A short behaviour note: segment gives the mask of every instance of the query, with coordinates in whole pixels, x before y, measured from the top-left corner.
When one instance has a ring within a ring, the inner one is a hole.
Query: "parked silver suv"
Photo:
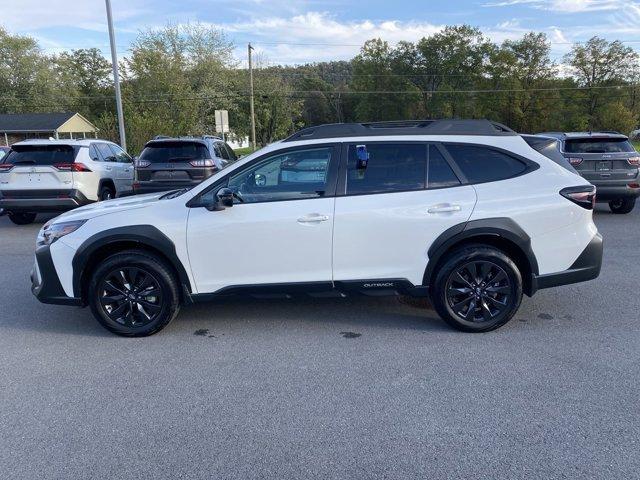
[[[31,140],[15,143],[9,152],[0,161],[0,206],[14,223],[20,225],[32,223],[39,212],[60,212],[93,202],[110,199],[131,192],[134,173],[133,160],[122,148],[111,142],[95,139],[81,140]]]

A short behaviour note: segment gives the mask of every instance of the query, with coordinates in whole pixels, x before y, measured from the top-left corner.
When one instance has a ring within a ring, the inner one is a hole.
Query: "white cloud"
[[[0,0],[0,9],[4,26],[15,32],[27,32],[45,28],[72,26],[93,31],[106,31],[106,12],[104,0],[45,0]],[[113,0],[112,5],[114,21],[124,21],[142,15],[150,10],[150,0]]]
[[[254,19],[236,23],[216,24],[231,36],[249,40],[255,45],[256,51],[274,63],[306,63],[312,61],[343,59],[349,59],[359,52],[360,46],[367,40],[380,37],[393,45],[402,40],[414,41],[439,31],[444,27],[426,22],[402,22],[394,20],[376,22],[368,20],[341,22],[326,13],[318,12],[309,12],[304,14],[287,17],[270,17]]]
[[[560,13],[574,13],[600,11],[605,11],[616,10],[632,2],[621,0],[505,0],[503,1],[485,3],[484,7],[504,7],[520,5],[527,5],[537,9],[547,10]]]

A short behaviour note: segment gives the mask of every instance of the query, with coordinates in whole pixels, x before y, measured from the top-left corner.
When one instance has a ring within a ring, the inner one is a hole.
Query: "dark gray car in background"
[[[135,161],[135,177],[133,188],[135,194],[158,192],[193,187],[231,163],[237,160],[235,153],[226,143],[217,137],[209,136],[201,137],[158,137],[146,143],[144,148]]]
[[[596,201],[601,202],[608,202],[610,208],[613,213],[625,214],[632,211],[636,203],[636,199],[640,194],[640,183],[639,172],[640,156],[626,136],[617,132],[572,132],[568,133],[554,132],[546,132],[538,135],[558,139],[559,150],[563,157],[567,159],[577,172],[597,188]]]

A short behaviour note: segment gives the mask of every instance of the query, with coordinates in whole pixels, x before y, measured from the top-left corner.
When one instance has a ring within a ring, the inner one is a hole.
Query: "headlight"
[[[83,225],[87,220],[78,220],[74,221],[55,223],[46,223],[40,231],[38,235],[37,242],[37,246],[50,245],[58,239],[75,231]]]

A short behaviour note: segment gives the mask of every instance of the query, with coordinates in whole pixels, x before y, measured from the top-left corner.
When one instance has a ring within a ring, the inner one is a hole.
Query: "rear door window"
[[[237,159],[237,157],[235,153],[228,144],[224,143],[223,146],[227,151],[229,156],[229,160],[232,161],[236,161]]]
[[[349,145],[348,150],[347,173],[347,186],[346,191],[347,195],[362,194],[369,194],[421,190],[425,188],[426,184],[427,156],[427,144],[395,143],[368,143],[370,144]],[[365,146],[369,158],[365,167],[358,159],[357,148]]]
[[[224,145],[224,144],[220,143],[216,143],[215,146],[216,155],[226,160],[230,160],[230,157],[227,150]]]
[[[177,142],[164,141],[147,144],[140,155],[139,159],[148,161],[151,163],[161,163],[184,162],[199,159],[207,159],[211,158],[206,145],[198,142],[187,142],[183,141]]]
[[[10,163],[16,165],[24,165],[51,166],[55,164],[66,163],[73,163],[76,155],[76,151],[72,146],[66,145],[14,145],[11,151],[3,158],[3,163]]]
[[[603,138],[587,138],[583,139],[571,139],[565,140],[564,151],[567,153],[627,153],[636,152],[633,146],[628,140],[623,138],[619,139]]]
[[[514,177],[523,173],[527,167],[525,163],[505,153],[484,146],[460,144],[445,144],[446,149],[450,154],[462,172],[470,183],[481,183],[502,180]]]

